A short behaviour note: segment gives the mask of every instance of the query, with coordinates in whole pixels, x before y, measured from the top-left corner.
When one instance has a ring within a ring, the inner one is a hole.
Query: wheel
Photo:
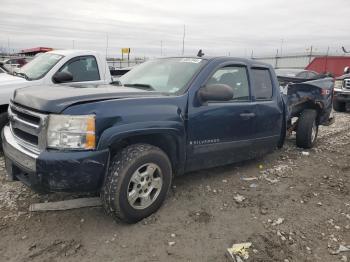
[[[136,144],[127,147],[113,157],[110,164],[101,192],[101,199],[106,212],[116,218],[128,223],[134,223],[150,215],[159,209],[165,199],[171,184],[172,178],[172,169],[170,161],[166,154],[160,148],[146,144]]]
[[[5,113],[0,113],[0,131],[2,131],[2,130],[6,125],[8,122],[8,116],[7,112],[3,112]],[[2,139],[0,134],[0,150],[2,150]]]
[[[296,135],[296,143],[298,147],[305,148],[312,148],[316,141],[317,136],[318,132],[317,113],[317,111],[312,109],[305,109],[301,114],[299,117],[297,126]]]
[[[338,112],[345,112],[346,110],[346,103],[344,102],[340,102],[336,100],[334,100],[333,103],[333,109]]]

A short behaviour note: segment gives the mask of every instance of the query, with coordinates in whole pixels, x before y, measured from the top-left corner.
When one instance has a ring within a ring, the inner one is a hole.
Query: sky
[[[49,0],[45,1],[35,0],[0,0],[0,50],[17,50],[40,46],[51,47],[59,49],[89,49],[107,52],[108,56],[119,57],[123,47],[131,48],[131,57],[153,57],[182,55],[183,32],[185,27],[184,55],[195,55],[200,48],[207,55],[251,56],[252,52],[254,56],[274,55],[278,52],[284,54],[307,53],[312,45],[315,52],[327,52],[329,46],[330,53],[341,53],[342,45],[350,49],[350,0],[319,0],[315,1],[297,0],[158,0],[149,1],[145,0],[102,0],[98,1],[86,0]]]

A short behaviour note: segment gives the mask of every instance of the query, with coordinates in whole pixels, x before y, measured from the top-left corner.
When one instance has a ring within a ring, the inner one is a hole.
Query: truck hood
[[[350,74],[344,74],[344,75],[337,77],[336,80],[344,80],[348,78],[350,78]]]
[[[6,73],[2,73],[1,75],[0,73],[0,86],[9,85],[16,85],[24,83],[29,83],[29,81],[28,81],[23,78],[11,75]]]
[[[106,85],[102,85],[98,86],[94,85],[86,86],[76,86],[57,85],[53,86],[40,86],[17,89],[14,94],[12,101],[25,107],[48,113],[59,113],[68,107],[75,104],[114,99],[141,97],[146,97],[165,96],[162,93],[120,86]]]

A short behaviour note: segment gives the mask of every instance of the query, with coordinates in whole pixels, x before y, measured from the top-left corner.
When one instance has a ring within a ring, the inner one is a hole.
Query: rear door
[[[280,137],[282,128],[283,110],[280,98],[279,88],[273,80],[273,77],[269,68],[261,67],[251,67],[252,91],[253,99],[256,103],[257,108],[255,132],[255,145],[256,153],[262,154],[272,150],[276,147]]]
[[[189,103],[188,116],[188,142],[189,146],[187,162],[188,163],[187,170],[193,170],[227,164],[249,158],[252,148],[254,137],[254,127],[256,112],[255,104],[251,101],[250,89],[248,77],[248,68],[244,65],[238,65],[233,64],[220,67],[213,72],[211,76],[203,85],[218,84],[225,84],[230,86],[233,90],[234,96],[231,101],[220,102],[210,101],[204,104],[196,103]],[[198,99],[195,95],[194,100]]]

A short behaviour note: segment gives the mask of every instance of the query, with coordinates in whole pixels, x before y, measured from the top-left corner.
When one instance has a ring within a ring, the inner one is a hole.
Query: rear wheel
[[[346,110],[346,103],[344,102],[340,102],[336,100],[334,100],[333,103],[333,109],[338,112],[345,112]]]
[[[101,196],[104,207],[108,214],[125,222],[130,223],[136,222],[148,216],[157,211],[165,199],[171,184],[172,176],[172,170],[170,161],[166,154],[159,148],[151,145],[143,144],[135,144],[124,149],[113,157],[111,161],[108,173],[101,192]]]
[[[296,143],[298,147],[305,148],[312,148],[316,141],[318,133],[317,112],[316,110],[311,109],[307,109],[303,111],[299,117],[298,122],[296,133]]]

